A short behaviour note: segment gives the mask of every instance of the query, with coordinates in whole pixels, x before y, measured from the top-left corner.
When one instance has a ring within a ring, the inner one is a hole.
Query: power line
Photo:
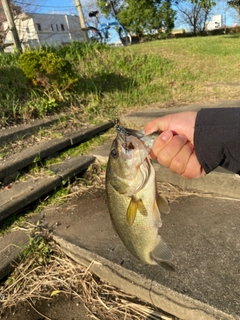
[[[26,5],[30,6],[46,8],[72,8],[75,6],[55,6],[41,5],[37,5],[33,3],[27,2],[18,1],[14,1],[14,4],[16,4],[20,6]]]

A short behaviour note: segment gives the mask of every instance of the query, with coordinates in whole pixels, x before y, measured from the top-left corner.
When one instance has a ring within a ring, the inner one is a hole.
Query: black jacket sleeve
[[[240,174],[240,108],[212,108],[210,109],[202,109],[198,112],[195,125],[194,138],[194,146],[197,158],[207,174],[219,166],[220,166],[235,173]]]

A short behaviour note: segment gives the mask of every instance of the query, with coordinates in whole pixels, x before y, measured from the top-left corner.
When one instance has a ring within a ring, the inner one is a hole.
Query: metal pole
[[[113,2],[112,0],[109,1],[111,8],[112,12],[114,16],[115,17],[116,17],[116,13]]]
[[[82,8],[80,1],[81,0],[75,0],[75,5],[78,12],[80,25],[84,35],[84,38],[85,42],[88,42],[88,36],[86,28],[86,26],[83,13]]]
[[[13,40],[14,43],[17,49],[17,50],[22,51],[21,42],[20,42],[18,34],[13,17],[8,1],[9,0],[2,0],[2,3],[3,9],[7,19],[10,31],[12,32]]]

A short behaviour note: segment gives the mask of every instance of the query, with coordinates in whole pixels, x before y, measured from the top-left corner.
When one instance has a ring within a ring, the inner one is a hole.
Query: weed
[[[33,263],[32,268],[35,265],[47,264],[49,257],[51,253],[51,248],[47,239],[41,236],[33,236],[35,237],[30,236],[29,239],[29,245],[24,248],[20,253],[20,259],[23,260],[30,259],[28,258],[33,258],[32,264]]]

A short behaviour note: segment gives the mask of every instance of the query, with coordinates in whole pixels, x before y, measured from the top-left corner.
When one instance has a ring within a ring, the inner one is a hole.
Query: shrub
[[[24,52],[19,58],[19,63],[20,67],[23,71],[27,79],[31,80],[33,84],[37,86],[41,86],[49,90],[54,90],[56,89],[62,92],[68,89],[72,89],[75,85],[78,79],[69,61],[59,56],[53,52],[47,52],[43,50],[39,51],[35,50]]]

